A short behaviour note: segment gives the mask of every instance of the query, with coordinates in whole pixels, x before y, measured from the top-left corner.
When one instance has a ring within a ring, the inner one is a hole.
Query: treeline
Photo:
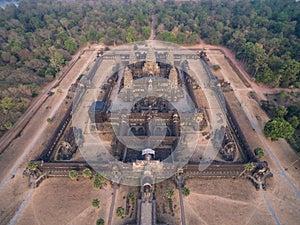
[[[157,3],[156,13],[158,14],[158,25],[157,30],[159,38],[167,41],[171,41],[179,43],[192,43],[197,40],[198,33],[207,43],[217,45],[224,45],[236,52],[236,56],[246,65],[248,71],[256,82],[260,82],[268,85],[272,87],[300,87],[299,70],[300,72],[300,3],[293,0],[242,0],[238,1],[228,0],[202,0],[199,2],[176,3],[173,1],[168,1],[164,3]]]
[[[278,94],[268,96],[269,100],[261,101],[261,106],[267,113],[270,116],[271,120],[266,123],[264,130],[265,134],[272,139],[276,140],[280,138],[284,138],[288,140],[291,145],[299,152],[300,150],[300,108],[299,101],[300,93],[296,92],[292,92],[288,93],[283,91]]]
[[[71,58],[71,55],[75,53],[79,47],[86,45],[90,43],[102,42],[107,45],[118,45],[140,40],[144,40],[149,38],[151,31],[151,25],[149,7],[145,7],[146,1],[133,4],[129,3],[119,4],[115,1],[62,1],[40,0],[25,0],[19,2],[18,6],[11,4],[6,6],[5,9],[0,8],[0,137],[6,130],[10,129],[15,122],[26,109],[33,97],[37,95],[41,87],[46,83],[52,80]]]
[[[299,87],[300,55],[300,3],[293,0],[242,0],[238,1],[226,0],[202,0],[198,2],[181,2],[154,0],[103,0],[99,1],[93,0],[82,1],[78,0],[21,0],[18,6],[11,4],[0,10],[0,132],[9,129],[28,105],[31,99],[38,94],[41,86],[53,79],[79,48],[90,43],[102,42],[107,45],[118,45],[136,41],[149,39],[151,32],[152,14],[156,21],[155,31],[157,39],[183,44],[195,44],[199,42],[199,36],[208,43],[225,45],[236,52],[238,59],[245,63],[254,80],[276,87]]]

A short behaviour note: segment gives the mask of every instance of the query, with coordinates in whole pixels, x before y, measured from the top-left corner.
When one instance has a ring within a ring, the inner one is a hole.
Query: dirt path
[[[18,210],[14,215],[14,216],[10,222],[9,221],[9,225],[14,225],[16,222],[18,218],[22,212],[24,208],[30,199],[30,198],[32,195],[34,191],[34,189],[30,189],[32,190],[29,190],[25,198],[20,206]]]
[[[178,189],[179,191],[178,190],[179,196],[180,208],[181,212],[181,221],[182,225],[186,225],[186,221],[184,209],[184,202],[183,200],[182,189],[180,185]]]
[[[156,35],[155,34],[155,28],[157,21],[156,15],[152,15],[151,17],[152,19],[151,30],[151,34],[148,40],[154,40]]]
[[[27,179],[16,175],[26,167],[28,161],[34,159],[40,152],[43,147],[43,143],[47,141],[59,122],[66,104],[64,100],[72,83],[74,83],[80,74],[94,61],[94,57],[96,57],[96,50],[90,50],[85,52],[80,58],[67,73],[61,80],[59,86],[63,93],[58,93],[54,90],[55,93],[51,96],[47,97],[46,101],[41,105],[35,114],[30,120],[23,130],[20,136],[15,139],[9,146],[5,152],[0,157],[0,177],[1,181],[0,188],[0,198],[13,203],[9,208],[2,203],[0,205],[0,209],[5,208],[5,213],[0,213],[0,222],[2,217],[13,218],[12,223],[18,219],[19,214],[21,214],[23,209],[26,205],[28,200],[24,201],[24,199],[29,199],[31,195],[28,197],[24,196],[22,197],[23,201],[21,202],[15,201],[15,195],[7,195],[8,188],[13,188],[20,183],[27,182]],[[22,186],[24,194],[28,191],[28,187]],[[46,122],[47,118],[53,118],[53,122],[49,123]],[[43,92],[48,91],[49,87],[47,86]],[[6,214],[12,210],[15,212]],[[12,178],[14,178],[14,182],[12,184]]]
[[[299,222],[299,217],[291,214],[290,212],[299,210],[299,207],[294,207],[291,205],[298,205],[300,200],[300,195],[299,190],[300,186],[299,182],[300,176],[298,169],[300,163],[296,164],[287,171],[282,168],[294,161],[297,157],[295,153],[288,143],[284,140],[280,140],[276,142],[273,142],[266,138],[263,132],[265,122],[269,120],[268,117],[257,102],[249,97],[249,92],[252,91],[258,92],[255,88],[246,88],[238,78],[238,75],[228,67],[228,63],[222,53],[216,51],[208,50],[208,56],[212,64],[217,64],[221,66],[221,70],[218,72],[218,76],[222,76],[226,80],[230,82],[236,96],[252,127],[258,135],[259,138],[266,153],[264,160],[268,161],[270,169],[274,174],[273,180],[274,184],[269,186],[270,190],[267,191],[266,194],[261,195],[261,203],[268,212],[268,213],[272,218],[274,224],[295,224]],[[283,208],[289,205],[289,209]]]
[[[110,207],[109,213],[108,220],[107,224],[110,225],[111,225],[112,220],[115,206],[116,197],[118,185],[115,183],[114,182],[113,189],[113,194]]]

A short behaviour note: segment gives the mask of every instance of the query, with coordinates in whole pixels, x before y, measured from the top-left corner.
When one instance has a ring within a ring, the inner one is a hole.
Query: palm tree
[[[72,180],[76,180],[78,177],[78,171],[74,170],[72,170],[69,172],[69,176]]]
[[[85,168],[82,172],[82,176],[85,178],[90,178],[92,174],[91,170],[89,168]]]
[[[188,188],[184,187],[182,190],[182,194],[185,196],[188,196],[190,194],[190,190]]]
[[[98,200],[100,199],[93,199],[92,204],[93,207],[98,208],[99,208],[100,201]]]
[[[239,176],[240,178],[247,170],[247,172],[251,172],[254,168],[254,166],[253,162],[249,163],[251,162],[248,163],[244,165],[244,169]]]
[[[174,190],[172,188],[168,188],[170,189],[167,189],[166,193],[166,197],[170,199],[174,196]]]
[[[251,171],[254,169],[254,165],[252,161],[250,164],[250,162],[246,164],[245,163],[244,168],[245,170],[250,172]]]
[[[119,217],[123,218],[125,214],[125,209],[124,208],[120,206],[120,208],[119,206],[116,210],[116,215]]]
[[[104,225],[104,219],[101,218],[96,221],[96,225]]]

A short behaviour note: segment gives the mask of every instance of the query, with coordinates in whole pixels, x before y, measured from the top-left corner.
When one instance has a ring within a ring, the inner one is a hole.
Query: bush
[[[258,147],[254,149],[255,155],[259,158],[263,158],[265,154],[264,155],[264,150],[262,148]]]
[[[282,118],[275,118],[271,120],[270,120],[265,124],[264,131],[265,135],[273,140],[277,140],[280,138],[286,138],[288,139],[292,137],[295,131],[295,130],[292,126],[292,125]]]
[[[94,176],[93,188],[94,187],[96,189],[100,188],[101,184],[105,182],[105,177],[98,173],[97,172]]]
[[[214,65],[212,66],[213,70],[217,71],[221,69],[222,68],[218,65]]]
[[[182,194],[185,196],[188,196],[190,194],[190,190],[188,188],[184,187],[182,190]]]
[[[35,162],[30,161],[28,164],[27,168],[30,170],[35,170],[37,167],[37,163]]]
[[[88,168],[84,169],[82,172],[82,176],[85,178],[90,178],[92,174],[91,170]]]
[[[100,201],[98,200],[100,199],[93,199],[92,204],[93,207],[98,208],[99,208]]]
[[[96,221],[96,225],[104,225],[104,219],[101,218]]]
[[[174,190],[172,188],[168,188],[170,189],[167,189],[166,193],[166,197],[170,199],[174,196]]]
[[[69,176],[72,180],[76,180],[78,177],[78,171],[74,170],[72,170],[69,172]]]
[[[123,218],[125,214],[125,209],[122,207],[118,207],[116,210],[116,215],[119,217]]]
[[[134,194],[132,193],[128,193],[127,196],[127,198],[133,202],[136,200],[134,199],[136,199]]]

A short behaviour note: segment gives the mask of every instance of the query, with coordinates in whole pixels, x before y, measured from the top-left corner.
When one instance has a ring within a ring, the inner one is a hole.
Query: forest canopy
[[[293,0],[242,0],[238,1],[228,0],[203,0],[199,2],[183,2],[150,0],[103,0],[99,1],[93,0],[84,1],[74,0],[20,0],[18,6],[9,3],[4,9],[0,8],[0,132],[9,129],[28,105],[31,99],[36,96],[43,85],[52,80],[80,47],[93,43],[101,42],[107,45],[118,45],[148,39],[151,33],[152,19],[155,18],[155,27],[156,39],[182,44],[197,44],[201,38],[207,43],[226,46],[235,52],[238,59],[246,65],[248,72],[252,75],[254,80],[275,87],[300,87],[300,3]],[[13,103],[14,107],[5,107]]]

